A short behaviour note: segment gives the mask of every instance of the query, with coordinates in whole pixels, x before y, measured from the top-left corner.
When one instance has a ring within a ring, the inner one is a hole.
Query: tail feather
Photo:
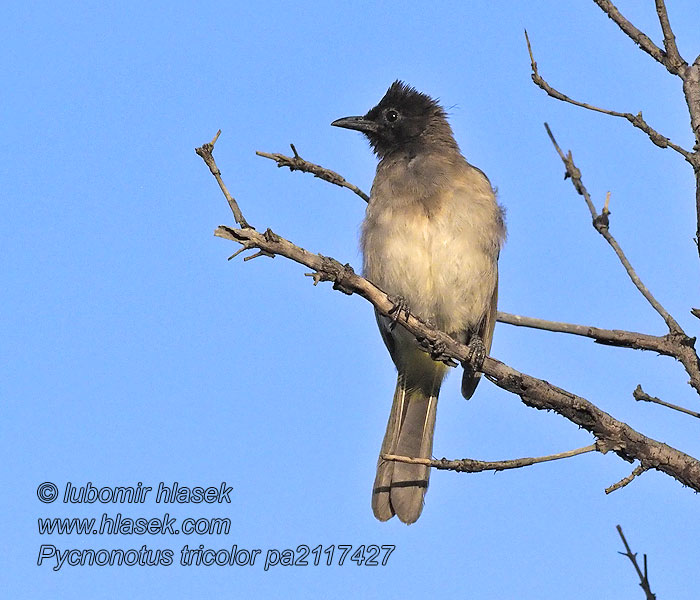
[[[378,463],[372,498],[372,507],[376,518],[382,521],[386,521],[396,514],[403,523],[414,523],[422,512],[423,500],[428,485],[430,470],[428,466],[382,460],[381,455],[390,454],[419,458],[430,458],[432,454],[433,434],[435,425],[438,395],[443,373],[441,369],[435,369],[435,376],[428,385],[411,386],[403,373],[399,374],[391,412]]]

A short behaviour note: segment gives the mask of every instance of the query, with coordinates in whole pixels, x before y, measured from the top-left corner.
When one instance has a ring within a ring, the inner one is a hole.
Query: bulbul
[[[377,105],[364,115],[336,119],[331,125],[363,132],[380,161],[372,187],[361,236],[364,275],[396,301],[399,313],[405,309],[470,347],[472,353],[482,358],[490,351],[496,316],[499,252],[505,237],[504,216],[488,178],[462,156],[444,112],[438,101],[397,80]],[[384,460],[385,454],[422,458],[431,458],[438,396],[447,368],[420,349],[413,335],[393,320],[377,313],[378,327],[399,374],[388,423],[380,454],[372,495],[374,516],[382,522],[396,515],[405,523],[414,523],[421,514],[429,477],[430,467]],[[465,363],[461,393],[469,400],[481,376]]]

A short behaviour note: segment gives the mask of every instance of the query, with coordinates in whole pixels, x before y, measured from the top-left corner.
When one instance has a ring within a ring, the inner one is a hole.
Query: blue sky
[[[212,236],[215,226],[233,222],[226,202],[194,149],[222,128],[215,154],[227,184],[253,226],[271,229],[306,248],[359,266],[358,232],[365,204],[350,192],[276,167],[254,151],[286,152],[291,141],[305,158],[335,169],[368,192],[376,162],[362,136],[328,126],[337,117],[366,112],[397,77],[444,101],[464,155],[488,174],[508,212],[509,239],[501,257],[500,309],[530,316],[661,334],[665,325],[634,289],[611,251],[591,227],[588,211],[571,186],[541,124],[548,121],[563,148],[570,148],[599,209],[611,190],[612,229],[645,282],[692,336],[699,330],[689,307],[698,305],[692,171],[676,153],[655,147],[628,123],[560,104],[532,85],[523,31],[527,27],[541,73],[551,84],[579,100],[643,115],[652,126],[688,148],[693,142],[679,81],[635,47],[592,2],[545,2],[352,3],[143,3],[31,3],[5,7],[0,33],[3,57],[0,252],[3,314],[0,324],[3,468],[3,586],[16,600],[57,594],[67,598],[190,598],[194,597],[389,598],[428,594],[443,598],[642,597],[614,527],[621,523],[634,550],[648,553],[652,586],[659,597],[694,598],[698,587],[698,498],[670,478],[652,471],[608,497],[602,491],[633,468],[615,456],[595,454],[509,472],[477,474],[433,473],[422,518],[413,526],[375,521],[370,510],[370,489],[396,379],[367,302],[311,283],[300,266],[280,258],[226,261],[235,246]],[[644,433],[699,456],[698,426],[688,417],[634,401],[631,393],[639,382],[650,394],[697,409],[697,399],[674,361],[555,334],[497,326],[492,355],[516,368],[577,392]],[[485,381],[468,404],[459,396],[459,377],[452,375],[441,392],[434,451],[436,457],[502,459],[559,452],[591,443],[590,435],[554,414],[537,412]],[[41,543],[62,548],[172,548],[176,553],[185,544],[210,548],[285,549],[300,546],[395,544],[387,566],[193,567],[64,567],[58,572],[36,562]],[[36,487],[43,483],[109,486],[147,485],[234,486],[230,505],[88,505],[38,502]],[[39,535],[38,517],[162,516],[167,509],[173,517],[230,517],[231,533],[219,536]],[[700,53],[697,5],[690,0],[670,0],[669,10],[681,53],[691,60]],[[635,24],[661,43],[653,2],[617,3]]]

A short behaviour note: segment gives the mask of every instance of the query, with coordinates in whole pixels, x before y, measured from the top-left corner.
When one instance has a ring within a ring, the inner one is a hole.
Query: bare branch
[[[694,148],[695,152],[695,161],[694,166],[696,170],[696,181],[700,167],[700,55],[692,65],[686,69],[683,85],[683,89],[689,111],[691,121],[691,125],[696,141]]]
[[[221,133],[220,128],[215,135],[211,142],[206,143],[195,149],[196,153],[204,160],[220,187],[226,199],[233,214],[235,220],[241,227],[246,228],[251,227],[244,218],[236,201],[228,191],[222,179],[220,171],[213,157],[214,146]]]
[[[663,336],[658,336],[622,330],[609,330],[591,326],[552,321],[507,313],[498,311],[497,320],[502,323],[554,332],[565,333],[589,338],[600,344],[640,350],[653,351],[666,356],[672,357],[681,362],[690,378],[688,382],[700,395],[700,362],[694,348],[694,339],[669,333]]]
[[[626,424],[615,419],[585,399],[542,380],[520,372],[491,357],[486,357],[479,369],[490,380],[503,389],[519,396],[525,405],[542,410],[554,411],[595,436],[598,451],[604,453],[611,451],[628,461],[638,460],[645,469],[653,468],[665,473],[695,490],[700,492],[700,461],[676,449],[641,434]],[[277,235],[269,229],[262,234],[251,227],[236,229],[220,225],[214,234],[271,255],[280,255],[306,266],[316,273],[315,281],[333,281],[333,288],[348,294],[356,293],[369,301],[383,315],[390,316],[395,309],[395,302],[371,282],[357,275],[349,264],[343,265],[334,259],[310,252]],[[471,354],[469,347],[458,342],[443,332],[435,329],[405,310],[399,321],[430,354],[434,360],[452,364],[469,362]],[[214,162],[214,168],[209,167],[213,174],[219,172]]]
[[[636,553],[632,553],[629,545],[624,535],[620,525],[615,526],[625,546],[626,552],[620,552],[623,556],[627,556],[631,561],[640,580],[640,586],[643,590],[645,592],[646,600],[656,600],[656,595],[652,592],[649,584],[647,568],[647,558],[645,553],[644,558],[644,572],[643,574],[637,562]]]
[[[486,357],[480,370],[496,385],[521,397],[523,403],[532,408],[554,411],[593,434],[597,438],[600,452],[613,451],[627,461],[638,460],[646,468],[654,468],[667,474],[695,490],[700,492],[700,461],[678,450],[640,434],[628,425],[615,419],[585,399],[542,380],[522,373],[491,357]],[[350,265],[343,265],[332,258],[311,253],[268,230],[262,234],[253,229],[234,229],[220,225],[214,234],[220,237],[249,245],[273,254],[283,256],[308,267],[317,273],[317,281],[333,281],[333,287],[347,294],[356,293],[371,302],[382,315],[390,316],[395,305],[389,297],[372,283],[356,274]],[[470,355],[469,348],[410,314],[401,318],[400,323],[429,351],[433,359],[450,364],[467,362]]]
[[[662,400],[656,397],[651,396],[644,392],[640,384],[638,385],[633,392],[633,397],[638,401],[644,401],[658,404],[694,417],[700,418],[700,413]]]
[[[645,132],[653,143],[662,148],[669,147],[681,154],[693,167],[696,184],[696,232],[695,239],[698,251],[700,255],[700,56],[690,65],[682,58],[678,50],[668,16],[664,0],[655,0],[656,8],[664,39],[664,51],[659,47],[644,33],[627,20],[610,0],[593,0],[623,32],[658,62],[665,66],[668,71],[682,79],[684,96],[688,107],[695,143],[691,152],[672,142],[655,130],[645,122],[640,111],[637,115],[604,109],[572,99],[552,87],[539,75],[529,41],[527,40],[533,73],[532,77],[534,82],[552,97],[583,108],[626,119],[636,127]]]
[[[676,358],[681,361],[690,377],[690,383],[700,394],[700,364],[692,346],[688,346],[685,338],[679,339],[668,336],[659,337],[633,332],[610,330],[587,326],[553,322],[503,313],[499,313],[499,320],[505,323],[573,334],[592,338],[598,343],[651,351]],[[271,154],[260,152],[256,154],[276,161],[278,166],[311,173],[320,178],[353,191],[367,201],[367,195],[336,172],[301,158],[292,144],[294,158],[277,153]],[[590,199],[584,194],[593,218],[597,219],[598,215]],[[608,193],[602,215],[609,214],[608,206],[610,197]],[[318,284],[318,274],[314,274]],[[242,252],[244,248],[237,252]]]
[[[583,102],[575,100],[557,90],[547,83],[540,75],[538,71],[537,64],[534,59],[529,37],[526,30],[525,33],[526,41],[531,62],[532,74],[531,76],[534,83],[543,90],[550,96],[561,101],[566,102],[585,109],[616,117],[623,118],[627,120],[635,127],[644,132],[655,145],[661,148],[671,148],[680,154],[689,162],[693,165],[693,154],[661,134],[644,121],[641,110],[636,115],[628,112],[620,112],[602,108]]]
[[[667,356],[676,357],[676,342],[668,336],[658,336],[623,330],[611,330],[585,325],[553,321],[506,313],[499,311],[496,316],[498,321],[507,324],[575,335],[590,338],[601,344],[637,349],[654,351]]]
[[[675,73],[669,66],[665,52],[655,45],[648,36],[638,29],[620,13],[616,6],[609,0],[593,0],[608,16],[612,20],[617,24],[619,28],[639,46],[643,50],[658,62],[665,66],[670,72]]]
[[[274,258],[274,254],[271,254],[263,250],[261,250],[251,255],[247,256],[243,258],[244,262],[257,258],[261,256],[265,256],[270,258]]]
[[[302,159],[298,154],[293,144],[290,144],[295,157],[291,157],[276,153],[269,153],[257,151],[256,155],[276,161],[278,167],[287,167],[292,171],[296,170],[313,174],[316,177],[324,180],[330,183],[349,189],[362,198],[365,202],[369,202],[369,196],[359,188],[334,171]]]
[[[700,255],[700,55],[691,67],[687,68],[683,86],[684,93],[690,116],[691,125],[696,141],[694,147],[695,151],[693,155],[694,159],[693,165],[696,184],[695,202],[696,204],[696,230],[695,241]]]
[[[634,469],[630,475],[624,478],[618,482],[612,485],[605,489],[605,493],[609,494],[627,485],[634,479],[645,471],[648,470],[641,465],[639,465]]]
[[[579,194],[583,196],[593,217],[593,226],[606,240],[611,245],[632,281],[640,292],[665,321],[671,333],[687,337],[678,323],[655,298],[643,283],[625,255],[618,243],[609,231],[608,211],[598,215],[588,192],[582,181],[580,172],[575,165],[570,151],[565,156],[556,141],[547,123],[545,123],[546,130],[566,169],[566,177],[570,177],[575,188]]]
[[[693,165],[696,184],[696,192],[695,196],[696,204],[696,234],[695,239],[700,255],[700,56],[698,56],[692,66],[686,68],[683,84],[683,89],[690,116],[691,125],[696,141],[694,147],[694,160]]]
[[[458,460],[449,460],[445,458],[439,460],[422,458],[417,458],[387,454],[380,457],[387,460],[412,464],[422,464],[440,470],[447,470],[474,473],[492,470],[497,471],[524,467],[539,463],[563,459],[598,450],[597,443],[588,446],[552,455],[537,457],[528,457],[516,459],[499,461],[484,461],[466,458]]]
[[[681,56],[678,50],[675,40],[675,36],[670,25],[664,0],[655,0],[657,14],[660,22],[664,38],[664,45],[666,53],[666,60],[671,64],[672,68],[668,68],[672,73],[679,72],[682,67],[686,67],[687,63]]]

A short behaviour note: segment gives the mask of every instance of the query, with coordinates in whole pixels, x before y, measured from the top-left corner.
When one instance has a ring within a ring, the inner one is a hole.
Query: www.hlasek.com
[[[41,544],[36,565],[50,565],[55,572],[66,566],[169,566],[176,564],[183,566],[249,566],[262,565],[265,571],[277,566],[310,566],[331,565],[385,566],[394,549],[395,545],[318,545],[313,548],[305,544],[285,549],[238,548],[235,544],[228,548],[205,548],[204,544],[191,547],[188,543],[177,550],[170,548],[150,548],[145,543],[139,548],[80,548],[60,548],[53,544]],[[67,482],[62,495],[56,484],[45,482],[37,487],[37,499],[46,504],[52,503],[60,498],[63,504],[143,504],[149,500],[159,504],[230,504],[233,487],[223,482],[217,486],[206,487],[159,483],[153,495],[154,488],[140,482],[135,486],[95,486],[90,482],[79,487]],[[165,511],[163,517],[133,518],[118,512],[114,514],[102,513],[101,517],[54,517],[38,518],[39,535],[229,535],[232,520],[227,517],[187,517],[180,521]]]

